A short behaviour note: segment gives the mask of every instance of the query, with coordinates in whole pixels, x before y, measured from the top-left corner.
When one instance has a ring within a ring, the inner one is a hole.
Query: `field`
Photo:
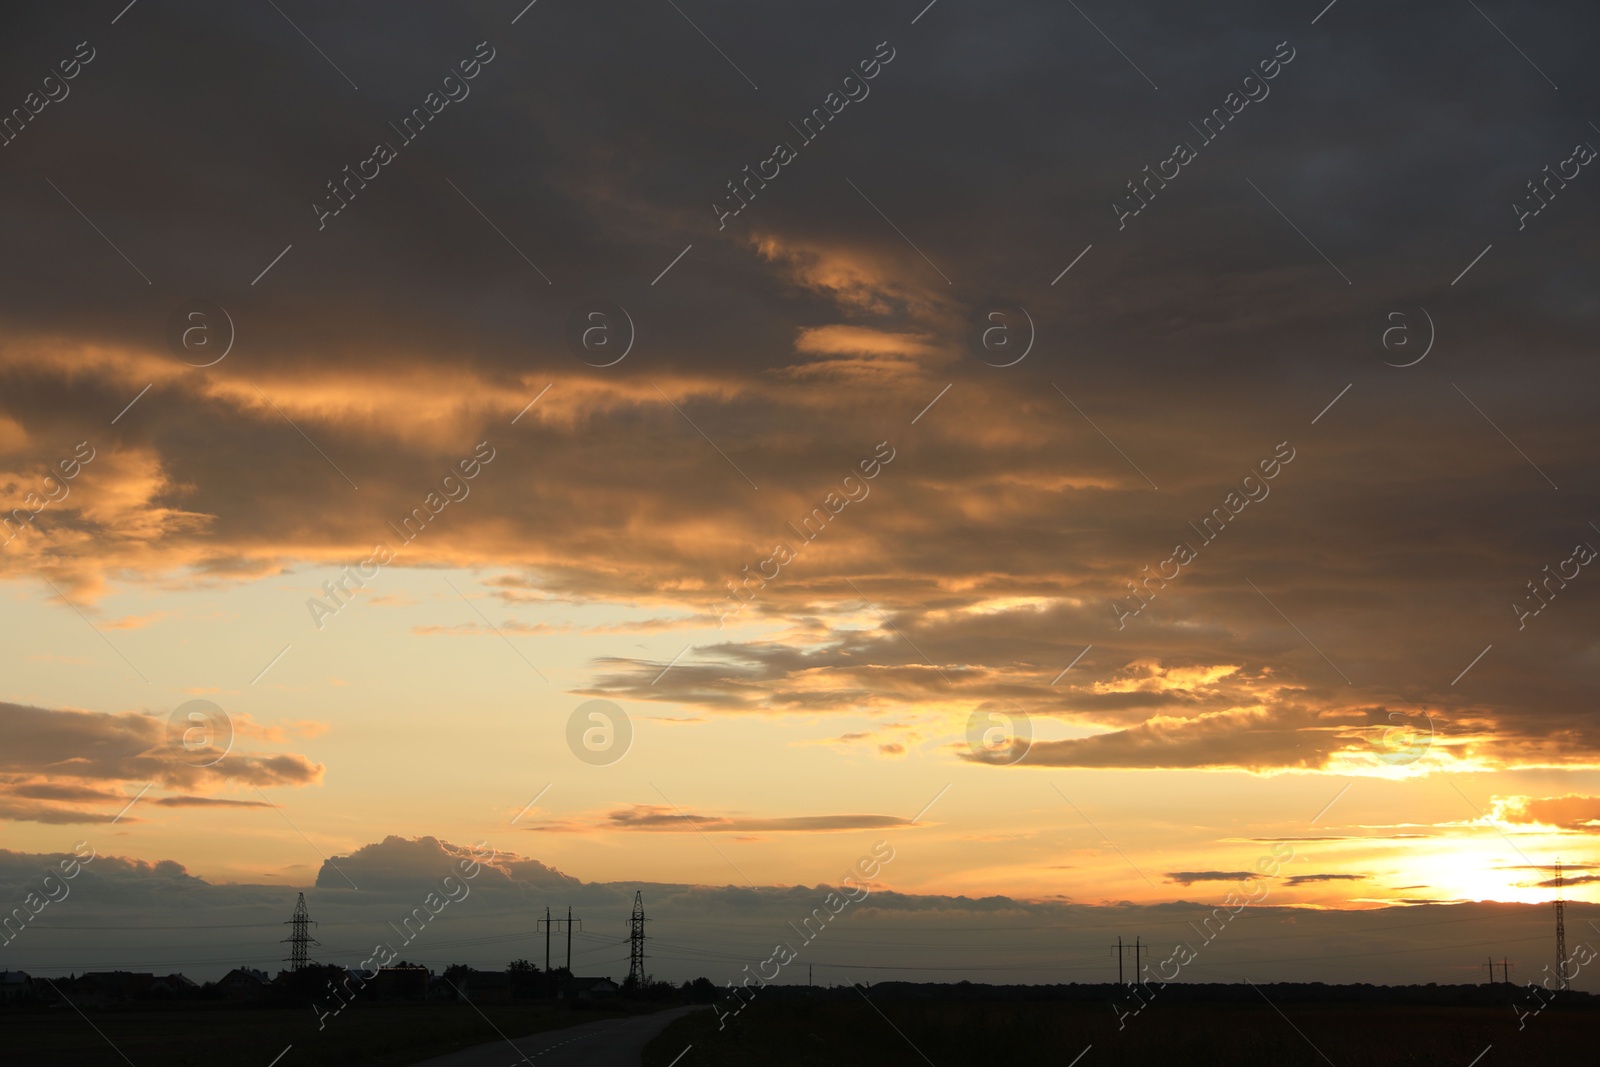
[[[234,1067],[266,1067],[291,1043],[294,1051],[282,1061],[286,1067],[333,1067],[337,1065],[397,1067],[458,1049],[497,1040],[496,1028],[512,1037],[630,1013],[619,1005],[602,1010],[576,1010],[548,1004],[482,1005],[483,1016],[467,1004],[354,1004],[320,1028],[311,1010],[183,1005],[164,1007],[141,1006],[136,1010],[88,1010],[87,1020],[71,1009],[0,1012],[0,1061],[10,1066],[71,1064],[80,1067],[127,1067],[128,1063],[166,1067],[198,1067],[226,1063]]]
[[[1492,1044],[1479,1067],[1532,1063],[1593,1062],[1599,1011],[1588,1005],[1550,1007],[1520,1029],[1508,1002],[1501,1007],[1337,1002],[1282,1004],[1284,1015],[1265,1001],[1155,1003],[1120,1029],[1108,1001],[1001,1001],[902,999],[875,993],[871,1004],[852,991],[849,996],[777,998],[752,1004],[720,1031],[714,1013],[696,1013],[669,1026],[646,1050],[645,1067],[665,1067],[689,1045],[693,1046],[677,1067],[797,1067],[1009,1065],[1071,1064],[1086,1047],[1093,1046],[1078,1067],[1134,1062],[1241,1067],[1328,1067],[1468,1067]]]

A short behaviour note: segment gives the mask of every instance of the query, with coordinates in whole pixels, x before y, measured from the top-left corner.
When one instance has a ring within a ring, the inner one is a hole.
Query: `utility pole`
[[[550,917],[550,908],[546,908],[546,917],[538,922],[544,926],[546,937],[546,969],[547,981],[551,982],[553,987],[554,978],[551,969],[551,950],[550,939],[551,931],[555,925],[565,924],[567,936],[567,953],[566,970],[569,978],[571,977],[572,949],[572,932],[574,923],[581,923],[581,919],[573,919],[572,910],[569,905],[568,916],[564,919],[558,919]]]
[[[319,942],[309,936],[308,927],[318,925],[309,918],[303,892],[298,894],[297,904],[292,919],[283,924],[292,926],[291,937],[282,940],[291,945],[291,957],[282,962],[291,962],[291,971],[303,971],[308,965],[307,944],[321,946]]]
[[[1503,956],[1502,965],[1502,971],[1503,981],[1509,985],[1509,965],[1507,959]]]
[[[644,966],[645,955],[644,944],[646,937],[644,930],[645,917],[642,900],[642,891],[637,891],[630,926],[630,968],[628,984],[636,990],[646,981]]]
[[[1491,954],[1488,958],[1487,964],[1489,971],[1489,984],[1494,984],[1493,972],[1494,966]]]
[[[556,992],[554,977],[550,967],[550,938],[551,922],[549,906],[546,907],[546,918],[542,921],[546,935],[546,962],[544,977],[548,995],[553,999]]]
[[[1559,857],[1555,865],[1556,899],[1554,905],[1556,924],[1557,975],[1562,989],[1567,987],[1566,967],[1567,957],[1565,946],[1564,921],[1563,880],[1561,861]]]
[[[1135,953],[1135,983],[1139,982],[1141,973],[1140,966],[1142,951],[1142,939],[1141,935],[1137,935],[1133,946],[1124,945],[1120,934],[1114,947],[1118,962],[1118,985],[1127,985],[1124,975],[1124,968],[1125,952],[1127,948],[1133,948]]]

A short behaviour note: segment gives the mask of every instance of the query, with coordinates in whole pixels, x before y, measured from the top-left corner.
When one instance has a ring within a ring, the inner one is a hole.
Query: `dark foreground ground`
[[[1155,998],[1140,1014],[1119,1021],[1108,1000],[926,997],[872,988],[870,1003],[855,989],[821,995],[759,997],[720,1031],[715,1012],[697,1012],[676,1021],[645,1048],[645,1067],[666,1067],[691,1045],[676,1067],[798,1067],[1011,1065],[1078,1067],[1132,1063],[1242,1067],[1391,1067],[1503,1067],[1509,1065],[1600,1062],[1600,1009],[1587,997],[1553,1005],[1519,1023],[1512,1001],[1531,1011],[1526,990],[1472,997],[1477,1003],[1384,1002],[1381,997],[1317,1000],[1243,986],[1216,1000]],[[1138,1006],[1122,996],[1121,1010]]]
[[[469,1049],[424,1061],[416,1067],[531,1067],[537,1060],[537,1067],[641,1067],[642,1051],[649,1042],[677,1017],[704,1008],[681,1006],[646,1015],[594,1021],[530,1036],[501,1039]]]
[[[482,1015],[470,1005],[450,1003],[416,1004],[351,1005],[319,1030],[317,1017],[309,1010],[186,1005],[88,1010],[86,1018],[71,1009],[0,1012],[0,1063],[8,1067],[79,1065],[83,1067],[215,1067],[268,1067],[282,1053],[276,1067],[398,1067],[500,1039],[495,1029],[514,1037],[660,1009],[660,1004],[578,1011],[552,1004],[482,1005]]]

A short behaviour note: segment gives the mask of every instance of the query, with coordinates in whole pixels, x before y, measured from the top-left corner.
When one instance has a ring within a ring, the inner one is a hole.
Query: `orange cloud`
[[[1600,827],[1600,797],[1570,794],[1558,797],[1535,798],[1524,796],[1498,797],[1493,800],[1492,817],[1502,822],[1549,827],[1555,829],[1592,831]]]
[[[9,740],[0,750],[0,817],[47,823],[111,822],[132,797],[110,787],[117,782],[132,787],[145,782],[176,790],[315,785],[321,782],[325,768],[301,755],[231,752],[207,768],[190,764],[193,755],[168,739],[166,722],[155,717],[133,713],[111,714],[0,703],[0,730]],[[207,799],[157,798],[172,807],[207,803]],[[244,733],[259,732],[247,716],[240,716]]]
[[[132,615],[99,624],[102,628],[114,630],[127,630],[140,629],[156,621],[169,616],[170,612],[156,611],[142,615]]]
[[[801,352],[830,355],[916,356],[930,351],[929,337],[923,334],[899,333],[858,326],[832,324],[824,326],[805,328],[800,331],[795,343],[796,349]]]

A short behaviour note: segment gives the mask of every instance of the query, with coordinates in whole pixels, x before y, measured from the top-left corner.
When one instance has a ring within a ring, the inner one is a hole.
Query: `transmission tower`
[[[1556,898],[1554,905],[1556,925],[1557,976],[1562,988],[1566,987],[1567,982],[1566,969],[1567,955],[1565,945],[1564,920],[1563,882],[1562,865],[1558,858],[1555,867]]]
[[[630,942],[630,968],[628,984],[636,988],[640,986],[647,980],[644,969],[645,954],[644,945],[646,938],[644,931],[645,916],[642,900],[642,891],[637,891],[631,919],[629,942]]]
[[[300,893],[292,919],[283,924],[292,926],[291,936],[282,940],[291,944],[291,956],[282,962],[290,962],[292,971],[303,971],[308,965],[307,945],[321,946],[319,942],[309,936],[308,927],[318,925],[309,918],[304,893]]]

